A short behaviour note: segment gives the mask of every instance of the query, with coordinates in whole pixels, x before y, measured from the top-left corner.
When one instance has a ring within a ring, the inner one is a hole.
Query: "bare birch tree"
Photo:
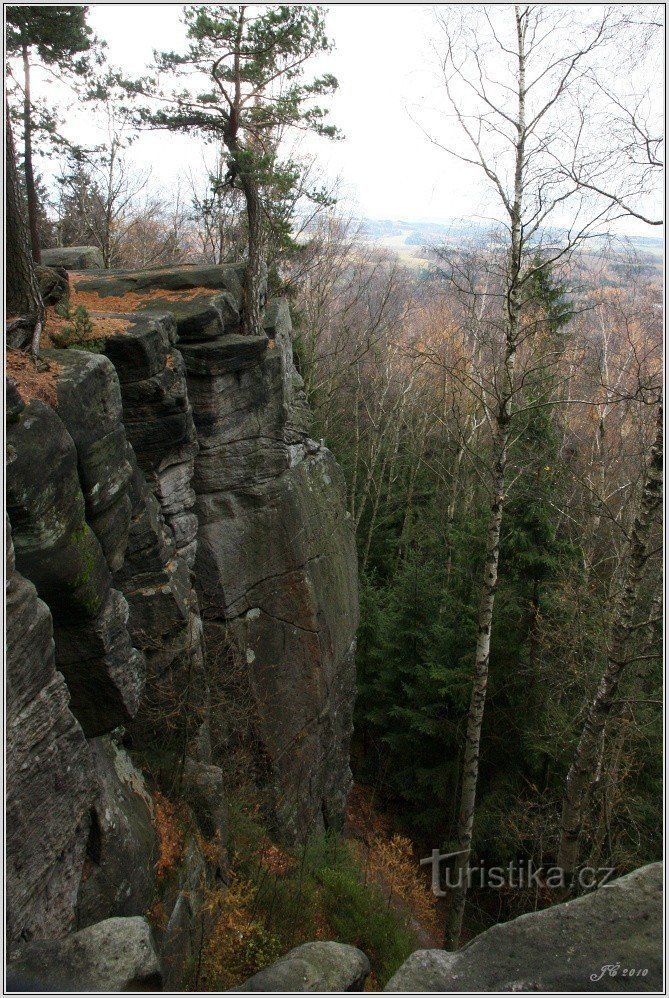
[[[630,640],[638,625],[635,620],[641,585],[650,553],[651,530],[662,503],[663,483],[663,410],[661,402],[658,406],[655,437],[649,449],[643,484],[623,561],[623,576],[613,609],[606,664],[599,686],[590,706],[574,758],[568,774],[561,821],[558,863],[569,880],[574,873],[578,862],[579,838],[590,789],[596,775],[605,725],[612,708],[623,672],[633,658],[629,651]]]
[[[466,871],[471,852],[478,781],[481,738],[487,689],[495,598],[497,589],[501,530],[508,488],[508,460],[516,410],[515,403],[523,381],[516,370],[519,347],[532,335],[532,323],[527,321],[531,303],[531,283],[539,268],[552,268],[569,257],[583,240],[602,228],[612,216],[611,203],[594,203],[582,186],[554,170],[555,160],[564,158],[573,106],[582,107],[586,71],[594,66],[596,55],[611,39],[617,19],[608,7],[575,26],[571,9],[541,5],[504,6],[499,8],[451,8],[439,17],[444,43],[440,57],[448,114],[459,126],[460,140],[429,138],[452,156],[482,172],[495,198],[495,216],[501,220],[505,249],[499,299],[499,357],[497,371],[489,389],[492,444],[488,486],[489,496],[486,548],[482,577],[472,691],[466,730],[457,836],[459,850],[445,936],[446,948],[458,948],[467,891]]]

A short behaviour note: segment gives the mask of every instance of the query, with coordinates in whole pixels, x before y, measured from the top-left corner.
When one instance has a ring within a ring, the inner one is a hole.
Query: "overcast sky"
[[[376,218],[440,220],[471,215],[486,210],[478,178],[429,143],[414,120],[426,100],[435,102],[438,82],[431,45],[435,32],[433,7],[426,4],[329,4],[326,28],[336,47],[317,68],[332,71],[339,81],[339,89],[329,101],[332,122],[344,132],[344,141],[308,140],[308,150],[316,153],[330,181],[340,177],[342,195],[351,208],[361,215]],[[179,21],[181,5],[155,5],[90,4],[89,24],[109,45],[109,60],[139,74],[151,60],[153,50],[178,47],[184,33]],[[136,161],[152,165],[153,181],[172,187],[178,174],[201,163],[201,150],[188,138],[159,133],[145,135],[133,149]]]
[[[309,138],[308,151],[316,153],[330,181],[339,176],[344,200],[355,213],[373,218],[441,220],[491,215],[491,202],[480,173],[470,166],[462,166],[427,140],[416,122],[429,120],[432,109],[444,106],[433,47],[441,40],[432,4],[328,4],[327,29],[336,46],[312,71],[332,71],[339,81],[339,89],[329,102],[332,122],[344,132],[345,140],[338,142]],[[153,50],[182,48],[184,36],[180,4],[95,4],[89,4],[89,24],[108,43],[108,61],[134,73],[141,74],[152,60]],[[179,176],[202,168],[201,144],[191,138],[162,133],[147,133],[133,146],[132,155],[137,163],[151,167],[153,185],[173,190]],[[73,104],[68,114],[70,133],[90,134],[90,116]],[[658,230],[633,224],[632,230],[658,236]]]

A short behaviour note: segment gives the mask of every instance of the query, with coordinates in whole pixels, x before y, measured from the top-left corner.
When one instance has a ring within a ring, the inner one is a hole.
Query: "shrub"
[[[319,879],[323,888],[323,901],[327,918],[334,930],[336,940],[356,946],[367,954],[381,986],[385,984],[396,970],[416,948],[416,939],[379,890],[372,885],[363,883],[354,873],[343,869],[325,869],[319,872]]]

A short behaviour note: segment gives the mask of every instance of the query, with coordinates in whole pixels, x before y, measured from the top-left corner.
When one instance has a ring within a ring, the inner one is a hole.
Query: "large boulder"
[[[459,951],[423,950],[413,953],[388,983],[385,990],[399,992],[569,992],[623,991],[631,993],[662,990],[663,914],[662,889],[663,877],[662,864],[657,863],[642,868],[578,899],[496,925],[477,937]]]
[[[38,280],[43,301],[47,305],[55,305],[68,295],[69,287],[67,273],[66,269],[62,267],[51,267],[36,265],[35,269]]]
[[[59,267],[69,271],[74,271],[103,268],[104,264],[102,253],[98,247],[88,246],[77,246],[75,247],[59,247],[42,250],[42,262],[45,267]]]
[[[140,771],[136,769],[126,751],[110,735],[91,740],[92,755],[100,790],[93,812],[93,826],[85,870],[79,892],[77,908],[77,926],[81,928],[111,917],[142,915],[148,910],[155,896],[158,841],[154,823],[153,802]]]
[[[275,963],[259,972],[235,989],[240,992],[353,992],[362,991],[370,969],[369,961],[365,954],[353,946],[327,941],[306,943],[293,949]]]
[[[80,726],[70,710],[68,692],[60,672],[56,672],[51,614],[39,598],[33,585],[16,572],[10,528],[7,524],[6,615],[6,865],[5,869],[7,942],[10,954],[21,943],[36,937],[57,937],[66,934],[73,926],[76,900],[90,827],[90,812],[97,790],[90,751]]]
[[[8,966],[8,983],[11,989],[29,991],[121,992],[130,991],[160,991],[162,984],[162,973],[150,926],[143,917],[111,918],[88,927],[62,940],[54,941],[37,941],[25,946]]]

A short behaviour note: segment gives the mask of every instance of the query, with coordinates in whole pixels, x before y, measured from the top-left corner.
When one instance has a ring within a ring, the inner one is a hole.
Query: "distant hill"
[[[491,229],[491,224],[473,219],[455,219],[439,222],[428,220],[417,221],[362,218],[360,222],[360,238],[365,242],[396,253],[403,263],[412,267],[424,267],[430,250],[439,247],[449,247],[456,250],[487,243]],[[631,265],[637,272],[662,278],[663,242],[662,237],[640,235],[614,241],[609,248],[603,239],[591,239],[581,250],[583,256],[598,255],[603,251],[612,261],[618,259],[620,263],[612,263],[613,270],[629,267],[630,263],[623,251],[625,245],[636,253],[637,261]],[[557,241],[563,234],[563,230],[556,229],[551,233]]]

